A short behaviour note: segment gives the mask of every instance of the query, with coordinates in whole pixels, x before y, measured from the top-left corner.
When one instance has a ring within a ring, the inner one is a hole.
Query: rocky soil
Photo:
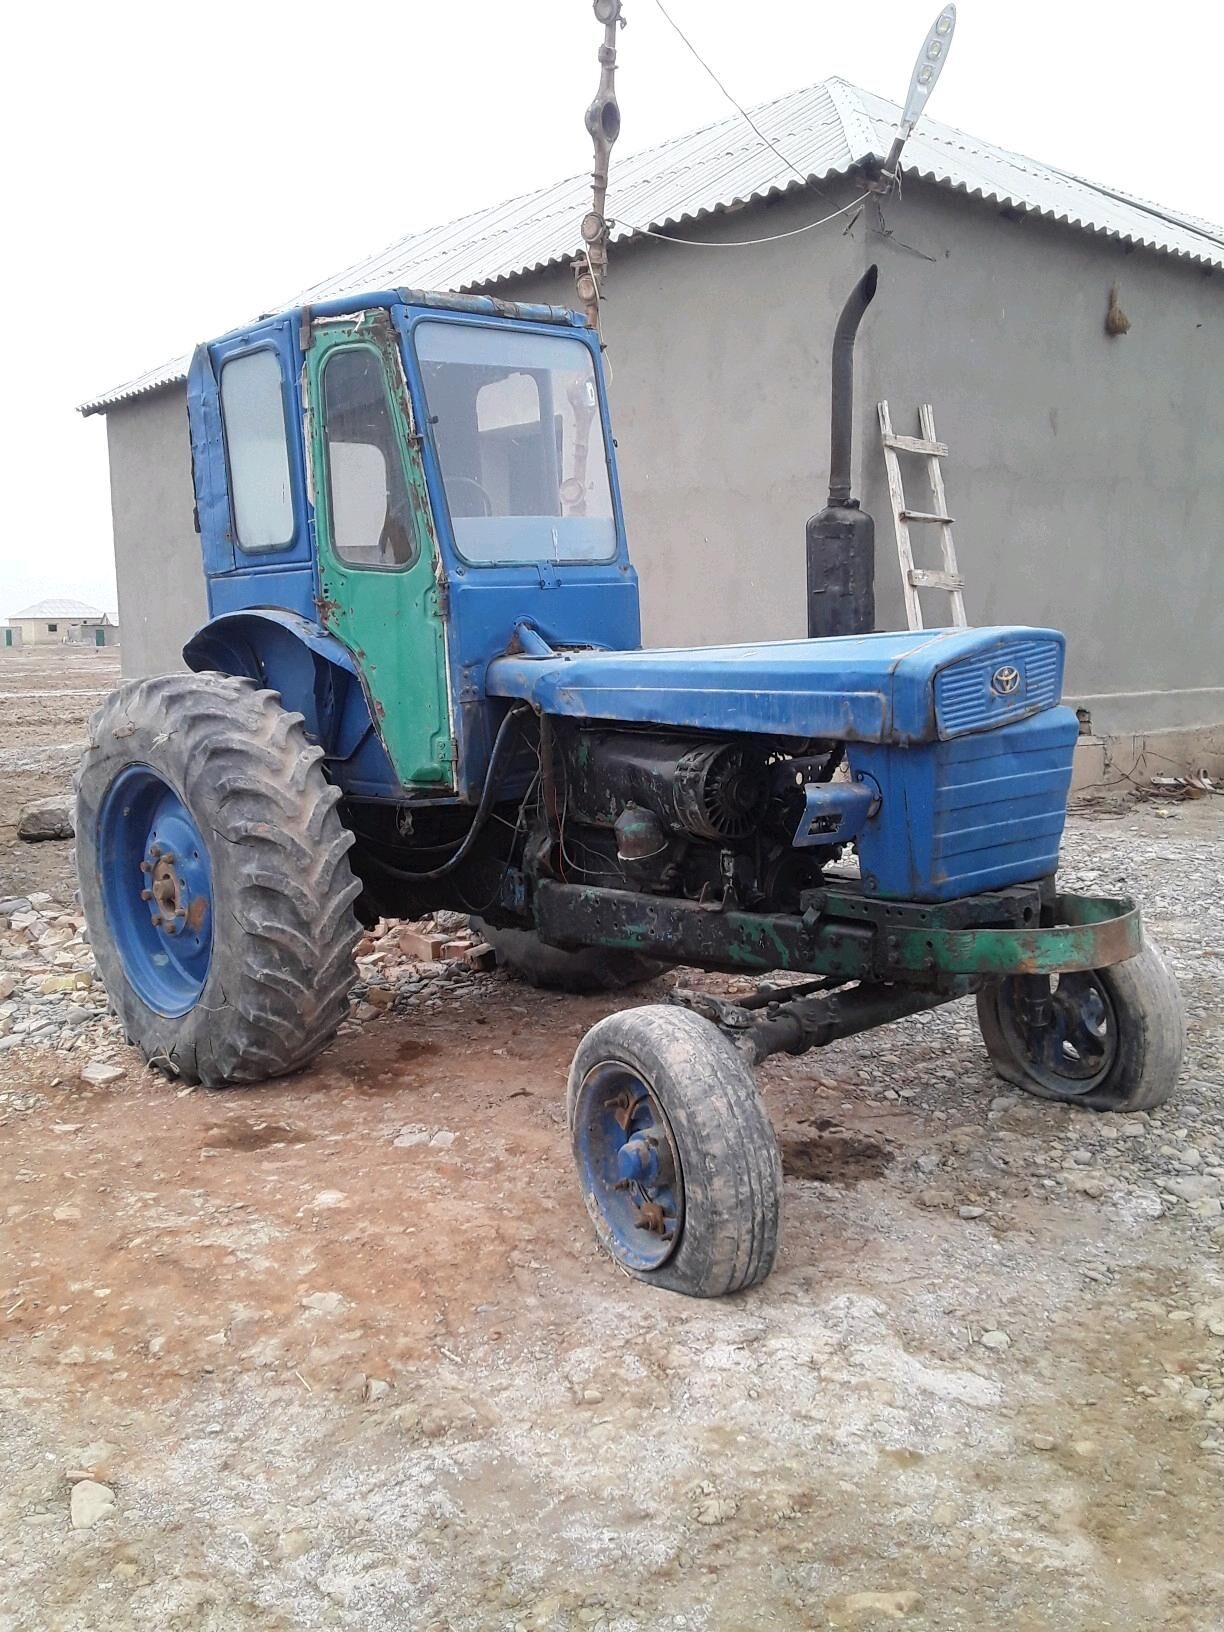
[[[50,1629],[494,1629],[729,1632],[760,1628],[1219,1629],[1224,1623],[1224,800],[1087,812],[1070,823],[1066,870],[1078,888],[1136,892],[1181,981],[1191,1033],[1178,1097],[1150,1116],[1098,1117],[1021,1097],[992,1078],[970,1005],[953,1006],[761,1071],[787,1171],[785,1235],[777,1272],[759,1292],[712,1305],[677,1300],[630,1281],[596,1251],[571,1173],[563,1121],[564,1072],[579,1035],[611,1004],[542,994],[460,964],[415,964],[392,933],[364,944],[356,1017],[309,1074],[249,1091],[186,1090],[144,1069],[107,1018],[75,912],[66,842],[16,846],[14,804],[58,791],[102,672],[93,656],[65,655],[71,674],[24,653],[0,659],[0,692],[43,691],[9,702],[0,738],[0,1156],[0,1629]]]

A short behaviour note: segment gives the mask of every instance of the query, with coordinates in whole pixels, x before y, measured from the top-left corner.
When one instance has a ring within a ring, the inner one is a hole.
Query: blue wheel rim
[[[130,985],[149,1008],[171,1019],[193,1009],[207,980],[212,956],[212,884],[209,854],[198,826],[175,789],[153,769],[143,764],[126,767],[109,787],[99,810],[97,860],[107,925]]]
[[[590,1070],[580,1085],[575,1107],[572,1139],[583,1191],[606,1246],[616,1259],[632,1270],[647,1271],[658,1269],[674,1254],[685,1222],[683,1176],[672,1130],[653,1090],[632,1067],[609,1061]]]

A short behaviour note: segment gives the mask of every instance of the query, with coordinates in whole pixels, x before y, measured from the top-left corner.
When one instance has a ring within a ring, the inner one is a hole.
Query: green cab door
[[[453,748],[446,666],[445,631],[439,605],[437,547],[402,366],[388,312],[377,309],[340,320],[316,320],[307,356],[310,448],[320,584],[320,612],[323,623],[354,653],[374,707],[376,725],[402,784],[436,792],[453,786]]]

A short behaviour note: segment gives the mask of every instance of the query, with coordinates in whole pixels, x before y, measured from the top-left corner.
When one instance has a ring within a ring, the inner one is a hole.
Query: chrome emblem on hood
[[[991,690],[997,695],[1002,697],[1014,695],[1021,689],[1022,677],[1018,668],[1010,665],[1006,665],[996,670],[991,679]]]

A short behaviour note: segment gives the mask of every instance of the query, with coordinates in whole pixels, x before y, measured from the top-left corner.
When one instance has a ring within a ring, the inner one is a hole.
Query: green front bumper
[[[967,975],[1050,974],[1107,967],[1135,956],[1142,947],[1141,911],[1131,899],[1058,894],[1053,900],[1051,925],[1039,927],[944,928],[936,926],[885,931],[886,961],[891,968],[904,972]]]
[[[628,950],[674,963],[732,972],[763,973],[781,970],[838,977],[846,981],[893,981],[938,988],[960,978],[1053,973],[1106,967],[1137,955],[1142,945],[1140,911],[1131,899],[1055,894],[1035,886],[935,906],[882,902],[838,891],[815,891],[803,916],[727,910],[711,904],[547,880],[536,885],[533,903],[536,927],[544,940],[561,947],[596,946]]]

